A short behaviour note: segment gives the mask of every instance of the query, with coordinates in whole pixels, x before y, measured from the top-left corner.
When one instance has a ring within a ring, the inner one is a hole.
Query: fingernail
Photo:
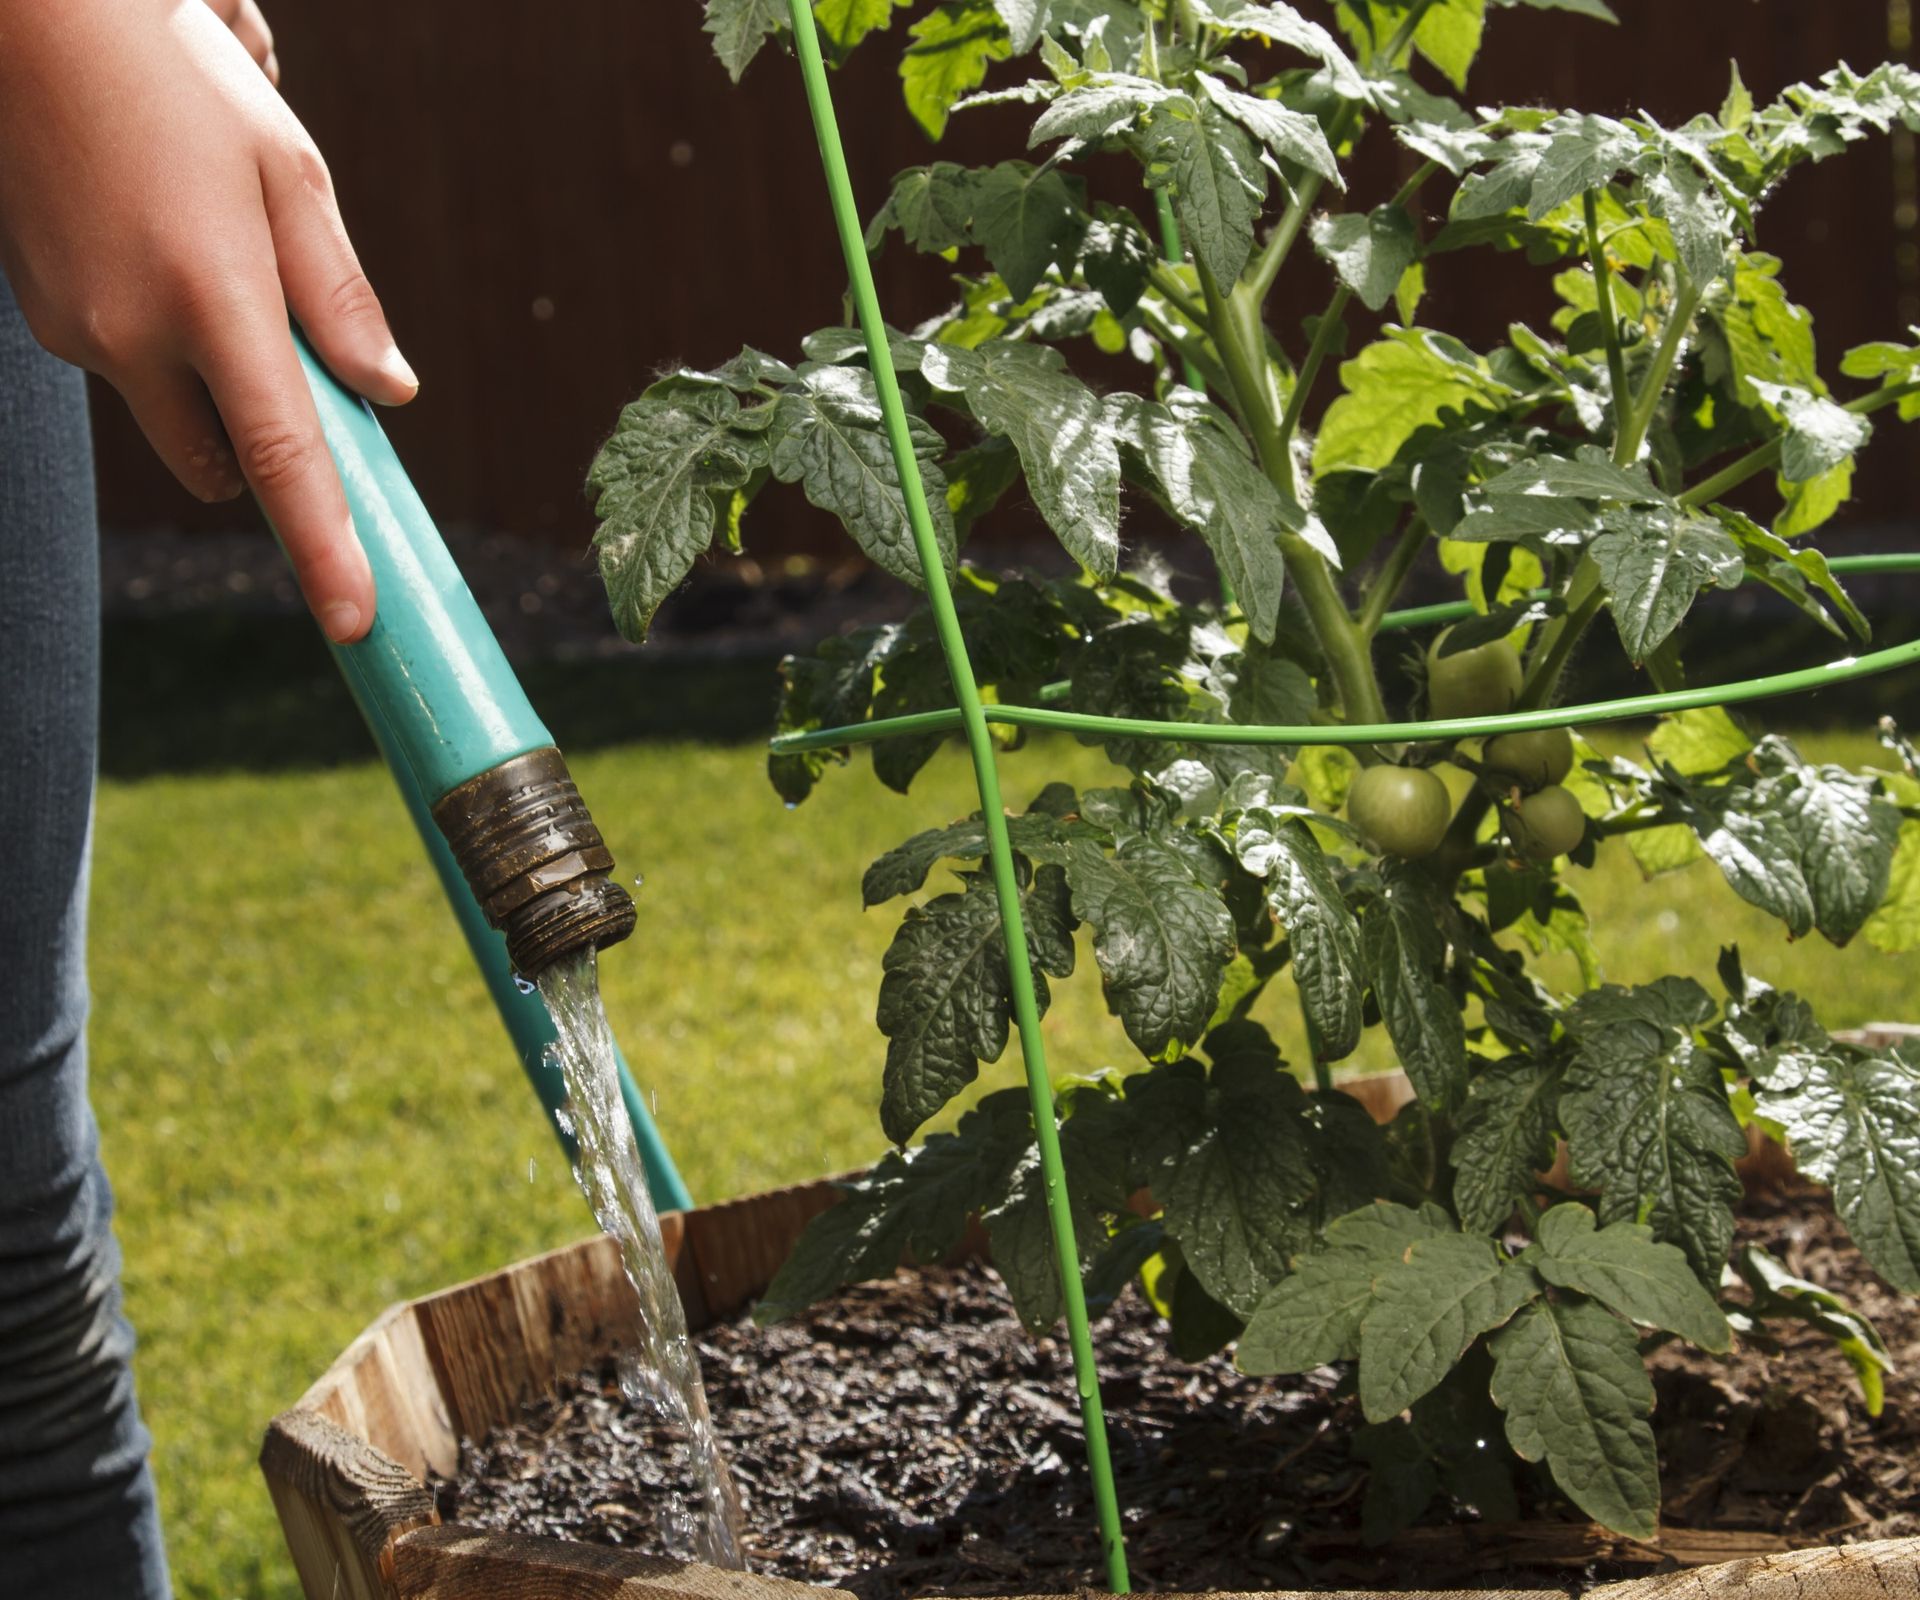
[[[345,643],[354,637],[359,630],[361,618],[360,608],[356,604],[346,601],[337,601],[324,607],[321,614],[322,629],[333,643]]]
[[[396,346],[390,349],[381,360],[380,369],[384,375],[414,391],[420,387],[419,380],[411,367]]]

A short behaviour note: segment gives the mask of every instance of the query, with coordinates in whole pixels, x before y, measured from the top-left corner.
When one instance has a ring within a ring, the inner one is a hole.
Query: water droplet
[[[798,802],[792,801],[784,802],[786,811],[795,811],[798,807]]]
[[[636,873],[633,880],[634,887],[637,889],[643,889],[645,885],[645,876],[641,873]]]
[[[529,1157],[527,1175],[530,1184],[536,1181],[537,1167],[537,1159]]]
[[[513,973],[513,982],[517,990],[524,995],[530,995],[537,992],[537,985],[518,973]]]

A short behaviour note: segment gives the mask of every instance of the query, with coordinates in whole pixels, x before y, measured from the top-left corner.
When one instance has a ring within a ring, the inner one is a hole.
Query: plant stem
[[[1425,519],[1416,514],[1410,520],[1370,588],[1366,592],[1355,621],[1364,637],[1371,638],[1378,632],[1381,621],[1402,587],[1430,533]]]
[[[1237,398],[1227,381],[1224,370],[1200,338],[1174,324],[1153,308],[1143,304],[1137,313],[1155,335],[1175,350],[1187,366],[1195,370],[1205,388],[1224,397],[1238,414]]]
[[[1352,291],[1342,284],[1336,291],[1319,321],[1306,357],[1300,369],[1279,426],[1283,443],[1289,443],[1296,431],[1318,372],[1344,325],[1342,319],[1345,308],[1352,298]]]
[[[1590,189],[1583,196],[1588,255],[1595,278],[1598,313],[1602,321],[1604,342],[1615,418],[1615,451],[1619,450],[1620,432],[1625,424],[1625,411],[1630,395],[1623,354],[1619,342],[1617,320],[1613,301],[1610,264],[1599,236],[1596,192]]]
[[[1619,425],[1613,459],[1620,466],[1631,466],[1638,458],[1668,380],[1705,292],[1689,281],[1677,266],[1679,285],[1671,311],[1640,388]]]
[[[1204,262],[1196,261],[1196,269],[1209,313],[1209,321],[1229,386],[1264,473],[1289,500],[1298,499],[1291,452],[1280,435],[1257,301],[1225,296]],[[1349,721],[1385,721],[1385,709],[1364,636],[1353,621],[1323,557],[1296,533],[1281,532],[1278,541],[1289,578],[1302,601],[1333,676]]]
[[[1316,326],[1314,337],[1281,420],[1280,429],[1283,441],[1290,442],[1297,429],[1317,375],[1343,324],[1343,314],[1354,293],[1346,284],[1339,284]],[[1422,186],[1438,169],[1438,163],[1428,160],[1413,173],[1388,203],[1388,207],[1401,208],[1409,204]]]
[[[1149,267],[1149,281],[1158,293],[1198,327],[1208,327],[1209,311],[1201,302],[1194,300],[1168,262],[1156,261]]]
[[[1710,503],[1755,475],[1776,465],[1780,460],[1784,444],[1784,434],[1758,447],[1679,496],[1677,501],[1684,506],[1696,507]],[[1920,381],[1886,387],[1843,403],[1842,409],[1857,415],[1866,415],[1920,392]]]

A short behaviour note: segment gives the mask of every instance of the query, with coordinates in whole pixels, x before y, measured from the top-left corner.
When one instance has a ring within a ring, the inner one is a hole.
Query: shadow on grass
[[[214,611],[168,618],[108,621],[103,638],[101,772],[115,779],[218,770],[270,771],[320,767],[373,759],[375,749],[348,691],[319,635],[299,617]],[[772,732],[776,660],[771,656],[712,662],[633,656],[595,661],[529,664],[519,670],[528,695],[562,748],[572,751],[651,739],[728,743],[759,741]]]

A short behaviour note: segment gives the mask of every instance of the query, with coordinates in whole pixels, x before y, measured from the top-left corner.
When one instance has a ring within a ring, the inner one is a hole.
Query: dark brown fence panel
[[[839,317],[843,282],[809,127],[791,63],[770,53],[735,90],[704,47],[698,0],[271,0],[289,98],[329,156],[348,222],[425,389],[389,426],[428,503],[445,522],[578,543],[591,527],[579,481],[619,408],[663,365],[720,360],[746,341],[789,355],[803,332]],[[1721,98],[1730,54],[1760,96],[1844,58],[1863,68],[1887,53],[1883,0],[1616,0],[1626,24],[1617,31],[1556,14],[1499,10],[1475,101],[1515,98],[1650,112],[1674,121]],[[1885,142],[1797,177],[1765,218],[1763,243],[1787,256],[1792,292],[1815,310],[1830,368],[1845,345],[1901,328],[1892,162]],[[842,73],[838,90],[863,204],[877,206],[892,173],[932,148],[901,108],[893,53],[882,43]],[[112,526],[232,527],[250,512],[195,506],[150,459],[118,402],[99,405],[105,520]],[[1428,316],[1487,339],[1517,316],[1542,325],[1550,312],[1539,273],[1437,267]],[[941,268],[892,250],[882,263],[882,293],[898,323],[927,314],[946,298]],[[775,497],[754,529],[757,550],[838,548],[794,496]],[[1898,514],[1917,485],[1911,451],[1885,450],[1861,487],[1876,514]],[[1009,149],[990,122],[959,119],[942,153],[981,160]],[[1294,267],[1281,326],[1325,301],[1325,270],[1307,260]],[[1389,185],[1391,155],[1382,148],[1378,176]]]

